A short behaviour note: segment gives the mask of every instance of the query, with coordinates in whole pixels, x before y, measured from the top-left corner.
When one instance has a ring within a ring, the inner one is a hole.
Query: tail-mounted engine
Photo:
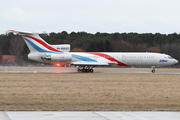
[[[64,61],[68,61],[72,60],[72,56],[69,54],[49,54],[51,55],[44,54],[44,56],[42,57],[40,57],[46,61],[47,60],[53,60]]]

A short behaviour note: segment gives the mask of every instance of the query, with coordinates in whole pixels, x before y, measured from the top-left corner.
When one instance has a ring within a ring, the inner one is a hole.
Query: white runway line
[[[73,111],[32,111],[1,111],[0,114],[0,120],[180,120],[180,112],[157,112],[145,111],[147,112],[141,111],[136,112],[124,111],[93,111],[95,112],[89,111],[77,111],[79,112]]]
[[[11,120],[7,114],[5,113],[7,112],[0,112],[0,120]]]

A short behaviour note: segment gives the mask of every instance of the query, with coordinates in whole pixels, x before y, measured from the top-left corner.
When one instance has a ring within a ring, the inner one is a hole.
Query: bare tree
[[[10,54],[15,55],[16,59],[16,63],[21,64],[22,62],[22,53],[24,49],[25,43],[22,38],[22,37],[18,35],[13,37],[12,37],[10,41],[10,49],[9,50]]]

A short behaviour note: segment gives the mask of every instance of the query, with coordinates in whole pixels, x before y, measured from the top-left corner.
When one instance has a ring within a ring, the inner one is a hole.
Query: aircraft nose
[[[175,59],[174,62],[174,64],[177,64],[178,62],[179,61]]]

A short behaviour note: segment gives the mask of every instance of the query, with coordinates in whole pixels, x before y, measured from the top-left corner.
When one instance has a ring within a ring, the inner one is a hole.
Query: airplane
[[[11,30],[7,31],[10,33],[14,33],[19,34],[22,36],[30,51],[28,55],[28,59],[40,62],[48,63],[58,65],[56,66],[67,65],[73,65],[77,67],[77,71],[79,72],[88,73],[92,73],[94,72],[93,68],[96,66],[110,66],[108,65],[117,66],[150,66],[154,69],[150,72],[155,73],[155,68],[159,66],[168,66],[173,65],[178,63],[178,60],[177,60],[166,54],[159,53],[139,52],[69,52],[70,50],[70,44],[51,45],[46,42],[40,37],[38,33],[30,33]]]

